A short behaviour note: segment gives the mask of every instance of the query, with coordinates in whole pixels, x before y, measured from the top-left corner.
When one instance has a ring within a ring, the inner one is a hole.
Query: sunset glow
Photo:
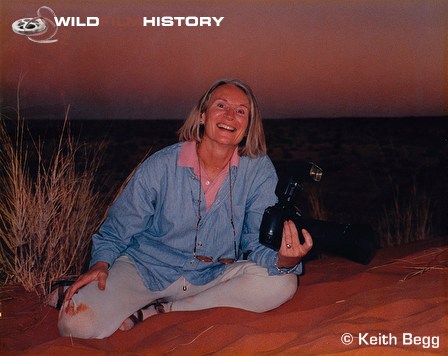
[[[133,119],[184,118],[202,91],[218,78],[236,77],[248,82],[258,96],[265,118],[399,116],[448,115],[448,2],[441,0],[419,1],[324,1],[217,1],[153,1],[149,2],[116,0],[100,3],[89,1],[48,1],[44,3],[60,17],[78,17],[82,24],[89,17],[98,19],[98,26],[59,26],[56,36],[57,42],[48,44],[34,43],[12,31],[11,24],[18,19],[36,16],[37,9],[45,4],[30,0],[13,2],[1,1],[1,108],[16,106],[16,88],[21,77],[21,104],[30,114],[57,115],[70,105],[73,118],[129,118]],[[143,17],[190,17],[193,25],[195,18],[224,17],[218,26],[173,26],[167,27],[143,26]]]

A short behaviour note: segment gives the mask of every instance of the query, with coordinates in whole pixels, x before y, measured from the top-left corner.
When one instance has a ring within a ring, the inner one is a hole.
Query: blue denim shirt
[[[182,276],[194,285],[204,285],[224,272],[225,266],[216,261],[220,258],[234,258],[234,237],[230,220],[229,175],[224,181],[213,204],[207,213],[204,202],[201,207],[202,218],[198,230],[197,255],[213,257],[213,262],[201,262],[193,256],[198,210],[199,182],[191,167],[180,167],[177,163],[182,143],[177,143],[155,153],[142,163],[121,194],[109,210],[107,218],[97,233],[93,237],[93,244],[91,265],[100,261],[108,262],[110,267],[118,256],[125,255],[131,259],[139,272],[146,287],[152,290],[163,290]],[[278,259],[277,253],[259,243],[259,229],[264,209],[277,201],[274,191],[277,181],[277,176],[271,160],[266,156],[250,158],[242,156],[237,167],[232,166],[230,170],[232,177],[232,205],[239,259],[245,252],[252,251],[247,258],[266,268],[271,275],[280,273],[275,265]],[[301,264],[293,273],[301,274]],[[203,192],[200,200],[204,201]]]

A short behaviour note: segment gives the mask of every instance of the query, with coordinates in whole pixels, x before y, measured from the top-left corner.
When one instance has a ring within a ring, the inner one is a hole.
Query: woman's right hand
[[[73,285],[67,289],[65,297],[63,302],[70,300],[75,293],[82,287],[96,280],[98,281],[98,287],[100,290],[104,290],[106,286],[106,281],[108,274],[109,264],[105,262],[97,262],[85,273],[79,276],[79,277]]]

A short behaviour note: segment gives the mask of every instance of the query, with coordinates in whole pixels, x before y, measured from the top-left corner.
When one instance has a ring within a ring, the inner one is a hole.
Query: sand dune
[[[197,355],[215,353],[219,355],[242,355],[259,353],[276,354],[378,354],[383,353],[406,354],[443,353],[447,346],[447,310],[448,250],[445,239],[435,239],[381,250],[368,266],[355,264],[337,257],[329,257],[308,262],[304,275],[299,278],[299,288],[293,299],[277,309],[266,313],[259,314],[228,308],[218,308],[202,311],[169,313],[155,316],[127,332],[117,332],[106,340],[83,340],[59,337],[56,326],[57,311],[49,307],[43,307],[33,294],[25,293],[20,287],[5,287],[1,289],[0,348],[1,354],[57,355],[119,353]],[[350,345],[344,345],[341,339],[345,333],[344,341],[352,341]]]

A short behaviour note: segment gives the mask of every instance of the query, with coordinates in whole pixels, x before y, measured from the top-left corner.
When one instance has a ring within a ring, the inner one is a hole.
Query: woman
[[[104,338],[118,330],[128,330],[138,322],[158,313],[175,311],[198,310],[221,306],[240,308],[256,312],[263,312],[278,307],[293,296],[297,287],[297,274],[301,273],[300,259],[312,248],[312,237],[304,230],[305,243],[300,244],[296,227],[291,221],[285,222],[281,248],[278,253],[260,244],[258,240],[259,228],[264,209],[276,202],[275,189],[277,178],[273,165],[267,156],[262,123],[256,99],[247,85],[237,80],[221,80],[213,85],[202,97],[179,131],[180,142],[156,153],[143,162],[109,211],[107,218],[97,234],[93,236],[92,258],[89,270],[68,289],[59,315],[59,329],[62,335],[83,338]]]

